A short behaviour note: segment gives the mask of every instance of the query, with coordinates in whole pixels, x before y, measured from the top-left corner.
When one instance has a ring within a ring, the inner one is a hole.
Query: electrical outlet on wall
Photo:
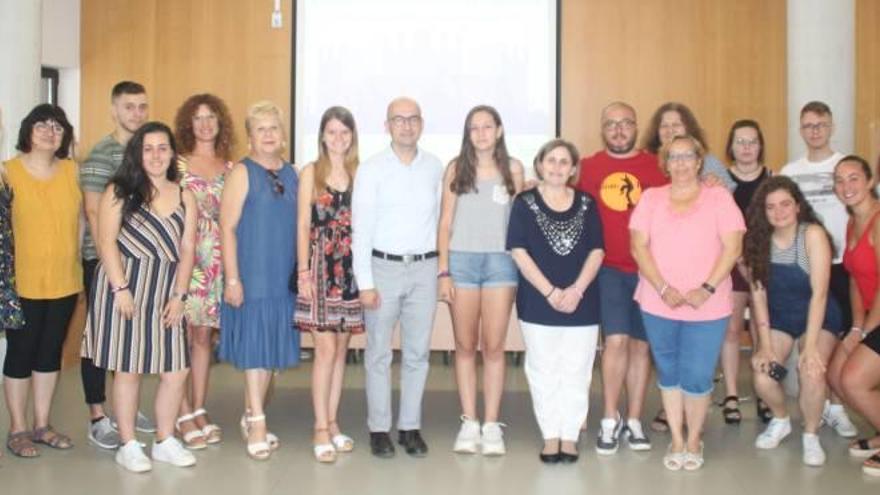
[[[282,28],[283,24],[282,13],[279,9],[272,12],[271,21],[271,27],[274,29],[278,29]]]

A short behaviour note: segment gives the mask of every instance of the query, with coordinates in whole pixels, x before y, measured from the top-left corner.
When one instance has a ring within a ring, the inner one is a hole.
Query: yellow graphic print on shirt
[[[621,212],[633,209],[638,202],[643,189],[641,183],[635,175],[625,172],[615,172],[605,177],[601,184],[599,191],[600,199],[606,206],[612,210]]]

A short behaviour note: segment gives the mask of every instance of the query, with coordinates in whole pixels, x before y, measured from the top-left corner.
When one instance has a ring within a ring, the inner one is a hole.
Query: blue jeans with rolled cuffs
[[[680,390],[685,394],[691,396],[704,396],[712,393],[714,373],[723,342],[729,317],[714,320],[694,321],[672,320],[641,311],[651,351],[657,371],[658,385],[661,390]]]

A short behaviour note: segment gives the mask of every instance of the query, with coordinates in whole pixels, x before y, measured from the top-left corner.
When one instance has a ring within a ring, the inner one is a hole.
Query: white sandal
[[[185,433],[181,430],[181,424],[186,422],[193,421],[196,415],[192,414],[188,414],[180,417],[175,421],[175,428],[183,442],[185,447],[190,450],[201,450],[207,448],[207,440],[202,430],[197,427],[194,429]],[[202,442],[197,442],[200,438]]]
[[[253,459],[262,461],[270,458],[272,451],[270,445],[267,441],[258,441],[260,442],[247,443],[246,447],[248,455]],[[260,415],[258,416],[247,416],[245,419],[246,423],[264,422],[266,419],[265,415]]]
[[[209,423],[204,426],[201,430],[207,444],[215,444],[221,442],[222,438],[222,429],[217,424]],[[198,417],[207,415],[207,411],[203,408],[200,408],[192,413],[193,420]]]
[[[353,451],[354,447],[354,440],[350,437],[340,432],[337,434],[332,436],[331,441],[336,451],[340,453],[349,453]],[[338,430],[338,424],[335,420],[329,422],[330,426],[336,424]]]
[[[337,459],[337,453],[336,449],[332,443],[322,443],[320,444],[314,444],[313,449],[314,455],[316,460],[321,463],[334,463]],[[320,429],[316,429],[315,432],[325,432],[329,434],[328,429],[324,428]]]
[[[241,416],[239,425],[241,434],[244,441],[246,442],[249,435],[249,429],[247,423],[247,412]],[[267,430],[266,436],[266,440],[270,446],[271,450],[276,451],[280,446],[280,442],[277,436],[270,431]]]

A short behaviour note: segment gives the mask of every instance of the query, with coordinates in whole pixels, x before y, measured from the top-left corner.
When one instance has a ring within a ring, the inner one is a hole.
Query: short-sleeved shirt
[[[80,168],[79,181],[82,192],[103,193],[108,183],[122,163],[125,147],[116,140],[111,134],[98,141]],[[82,253],[84,260],[91,260],[97,259],[97,253],[94,239],[88,224],[84,234]]]
[[[23,161],[18,157],[5,163],[8,183],[12,190],[12,221],[14,241],[16,288],[20,297],[30,299],[55,299],[72,295],[82,290],[82,269],[78,247],[79,226],[82,204],[82,196],[77,183],[77,164],[71,159],[58,160],[57,170],[51,178],[44,180],[33,177],[26,169]]]
[[[630,220],[630,229],[648,234],[648,248],[661,275],[667,283],[683,292],[698,288],[706,281],[723,250],[721,236],[734,231],[745,231],[743,216],[729,192],[721,187],[702,187],[698,197],[687,211],[679,212],[673,211],[670,202],[670,185],[645,191]],[[641,274],[634,296],[643,311],[668,319],[691,321],[713,320],[729,316],[732,311],[732,281],[727,275],[717,286],[715,291],[700,308],[695,309],[687,305],[671,308],[664,303],[658,292]]]
[[[579,182],[577,188],[589,194],[596,199],[600,213],[606,253],[603,264],[624,272],[634,273],[638,270],[630,251],[629,220],[632,212],[644,191],[648,188],[667,184],[668,180],[659,168],[656,156],[645,152],[640,152],[633,157],[622,159],[612,157],[603,150],[581,161]]]
[[[554,211],[547,206],[536,188],[519,194],[513,203],[507,235],[507,249],[522,248],[526,251],[550,283],[559,288],[566,288],[575,282],[587,258],[592,251],[604,248],[601,223],[595,200],[583,192],[576,192],[571,207],[563,212]],[[599,321],[599,294],[595,281],[588,286],[576,310],[570,314],[561,313],[552,308],[544,296],[520,273],[516,304],[519,319],[531,323],[552,326],[577,326],[596,325]]]

